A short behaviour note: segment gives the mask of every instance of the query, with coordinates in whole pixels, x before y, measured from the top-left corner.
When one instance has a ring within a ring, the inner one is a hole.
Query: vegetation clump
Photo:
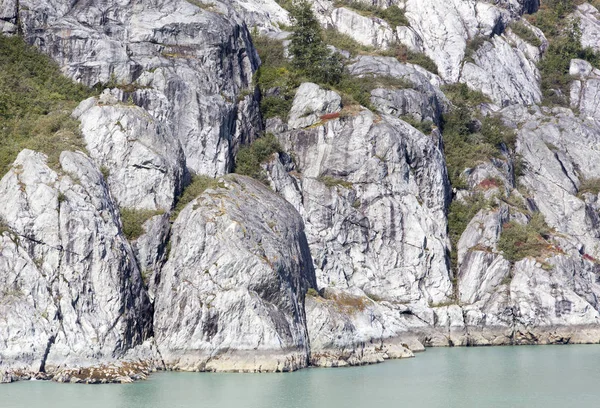
[[[9,231],[10,229],[9,227],[2,217],[0,217],[0,236],[5,232]]]
[[[581,47],[581,32],[578,20],[570,18],[569,15],[580,1],[566,0],[547,0],[541,4],[538,12],[528,18],[531,23],[542,30],[550,43],[544,56],[538,65],[542,78],[541,86],[545,104],[552,106],[569,106],[569,86],[571,79],[569,72],[571,59],[583,59],[598,67],[600,58],[592,49]]]
[[[594,195],[598,195],[600,192],[600,178],[593,178],[589,179],[583,179],[578,190],[578,197],[582,197],[586,193]]]
[[[466,168],[471,168],[481,162],[503,155],[506,147],[509,151],[513,151],[516,140],[516,134],[514,130],[504,125],[499,117],[489,116],[478,118],[473,113],[477,105],[489,101],[484,95],[470,89],[464,84],[454,84],[443,88],[446,94],[453,103],[454,107],[450,113],[443,115],[443,133],[446,161],[451,184],[456,188],[466,188],[465,180],[461,176]]]
[[[252,144],[240,148],[236,158],[235,167],[235,172],[244,175],[266,182],[266,178],[263,171],[261,164],[274,154],[282,151],[280,144],[273,134],[267,133],[266,135],[255,140]]]
[[[337,49],[349,52],[353,56],[363,54],[376,53],[376,49],[371,46],[364,45],[360,43],[347,34],[342,33],[334,28],[328,28],[323,31],[323,39],[325,43],[331,45]]]
[[[6,173],[19,152],[26,148],[46,153],[49,157],[49,165],[57,166],[60,152],[64,150],[85,150],[85,145],[79,133],[79,123],[69,116],[80,101],[92,95],[89,89],[63,76],[57,64],[34,48],[28,45],[19,37],[6,37],[0,34],[0,177]]]
[[[347,35],[340,33],[333,29],[321,30],[320,25],[314,16],[309,3],[304,1],[294,5],[285,5],[290,11],[293,25],[289,28],[292,32],[289,50],[291,58],[287,58],[282,42],[259,34],[256,30],[253,35],[254,43],[262,62],[256,76],[256,80],[262,95],[261,104],[261,111],[264,118],[279,117],[286,120],[292,105],[296,90],[301,83],[308,81],[316,83],[325,88],[334,89],[342,95],[344,106],[361,105],[371,109],[370,92],[377,87],[397,89],[407,88],[411,85],[401,79],[384,76],[367,76],[359,78],[350,75],[345,68],[345,61],[339,53],[329,50],[327,43],[354,54],[365,54],[393,56],[402,61],[418,64],[433,72],[438,72],[434,62],[422,54],[413,53],[403,45],[398,45],[387,51],[382,51],[360,44]],[[393,13],[394,7],[389,7],[387,13]]]
[[[347,189],[351,189],[353,187],[353,183],[347,181],[342,179],[331,176],[325,175],[318,177],[318,180],[322,182],[327,188],[342,187]]]
[[[331,84],[335,84],[339,82],[344,71],[344,68],[341,55],[332,52],[327,46],[323,40],[320,25],[313,13],[310,5],[307,1],[303,1],[292,8],[291,16],[292,22],[292,33],[290,37],[290,53],[292,57],[292,65],[309,80],[319,83]]]
[[[532,45],[539,48],[542,44],[541,40],[537,37],[531,28],[530,28],[521,21],[516,21],[510,24],[511,31],[525,41]]]
[[[315,297],[319,297],[319,293],[316,289],[311,287],[312,288],[308,288],[306,295],[308,296]]]
[[[179,214],[189,203],[195,199],[207,189],[212,188],[223,187],[224,185],[214,178],[203,175],[193,175],[191,181],[184,190],[182,194],[179,198],[175,207],[171,215],[171,221],[175,220]]]
[[[146,221],[153,217],[164,213],[164,211],[158,210],[142,210],[131,208],[121,208],[120,211],[123,230],[124,235],[130,240],[134,240],[138,238],[146,232],[143,225]]]
[[[255,77],[262,96],[260,108],[264,119],[266,119],[279,116],[285,121],[291,108],[296,88],[301,84],[301,77],[293,68],[285,55],[283,44],[279,41],[259,34],[255,30],[253,38],[253,41],[259,55],[262,63]]]
[[[370,109],[374,109],[371,105],[371,91],[377,88],[394,89],[406,89],[411,88],[411,84],[401,78],[397,78],[390,76],[382,76],[366,75],[362,77],[353,77],[349,75],[345,75],[335,87],[342,96],[345,105],[359,104]]]
[[[503,252],[504,257],[511,262],[516,262],[527,257],[536,257],[553,248],[547,241],[552,231],[546,223],[542,214],[536,211],[526,225],[521,224],[513,221],[506,223],[503,228],[498,245],[498,249]]]
[[[465,59],[468,61],[472,61],[478,49],[486,42],[488,38],[484,36],[476,36],[468,41],[466,46],[465,55]]]
[[[424,68],[430,72],[437,75],[438,71],[437,66],[433,60],[426,55],[422,53],[418,53],[410,50],[406,45],[398,43],[394,46],[390,47],[388,50],[379,52],[381,55],[394,57],[403,63],[408,63],[418,65]]]

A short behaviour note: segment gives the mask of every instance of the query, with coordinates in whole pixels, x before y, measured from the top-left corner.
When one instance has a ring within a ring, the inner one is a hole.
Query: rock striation
[[[58,61],[66,75],[89,86],[104,84],[126,90],[122,95],[124,103],[129,100],[148,111],[149,115],[169,128],[174,138],[179,141],[185,154],[187,166],[193,171],[211,175],[221,175],[231,170],[233,157],[240,143],[249,142],[262,130],[257,100],[252,83],[253,74],[260,62],[252,45],[246,25],[228,4],[218,2],[206,3],[182,0],[172,1],[129,0],[110,3],[99,1],[76,3],[66,0],[4,0],[0,3],[2,31],[17,31],[12,22],[19,21],[19,29],[26,40]]]
[[[154,328],[157,343],[167,367],[178,370],[199,371],[238,371],[242,372],[291,371],[307,366],[310,351],[304,308],[304,296],[308,288],[316,285],[312,263],[302,220],[292,206],[259,182],[242,176],[228,176],[207,190],[184,208],[173,225],[169,258],[162,271],[159,285],[156,290]]]
[[[273,0],[218,1],[134,0],[73,2],[65,0],[0,0],[0,32],[20,35],[54,59],[69,78],[102,90],[74,110],[88,152],[62,152],[58,161],[32,150],[23,150],[0,182],[0,383],[31,378],[90,383],[125,382],[142,379],[155,369],[194,371],[279,372],[312,366],[331,367],[367,364],[411,356],[429,346],[600,343],[600,111],[598,94],[600,71],[584,60],[570,60],[570,107],[544,107],[539,63],[548,47],[548,39],[522,15],[538,11],[538,0],[405,0],[368,2],[371,7],[397,6],[407,20],[397,27],[356,4],[319,0],[310,2],[320,24],[355,39],[364,49],[356,56],[342,49],[348,75],[366,95],[361,106],[334,87],[299,81],[287,116],[262,119],[255,74],[261,62],[253,46],[250,27],[276,40],[287,36],[280,28],[290,22],[289,13]],[[515,143],[490,142],[497,151],[462,170],[463,183],[450,185],[445,155],[449,142],[448,120],[455,107],[449,97],[459,82],[484,95],[489,103],[467,105],[475,112],[465,126],[477,133],[491,116],[515,132]],[[239,150],[269,131],[280,144],[260,165],[261,181],[231,173]],[[580,21],[582,46],[597,48],[599,10],[583,3],[572,14]],[[450,233],[451,204],[467,206],[479,205],[465,220],[458,238]],[[146,214],[131,242],[124,235],[127,213]],[[405,60],[419,61],[418,54],[425,54],[437,65],[437,74]],[[531,233],[508,249],[505,238],[516,231]],[[516,258],[511,250],[529,244],[536,250]],[[375,76],[395,83],[367,89]]]
[[[56,373],[72,368],[92,366],[102,362],[119,363],[132,350],[152,337],[152,306],[147,296],[129,244],[121,232],[118,208],[110,198],[101,173],[91,160],[82,153],[65,152],[61,153],[59,169],[49,168],[45,155],[24,149],[0,183],[0,215],[6,230],[1,236],[0,279],[1,290],[0,355],[2,371],[12,373]]]

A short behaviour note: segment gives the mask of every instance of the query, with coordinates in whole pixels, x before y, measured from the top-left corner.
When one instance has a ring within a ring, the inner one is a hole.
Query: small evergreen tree
[[[310,3],[303,1],[291,8],[292,28],[290,51],[293,58],[292,65],[312,81],[334,84],[339,82],[343,73],[343,65],[341,56],[337,53],[332,53],[323,41],[321,28],[311,9]]]

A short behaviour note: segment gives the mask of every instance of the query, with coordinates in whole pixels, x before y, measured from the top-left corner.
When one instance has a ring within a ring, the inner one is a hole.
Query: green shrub
[[[293,6],[294,0],[275,0],[281,7],[289,12],[291,11]]]
[[[0,35],[0,177],[6,173],[18,153],[26,147],[49,155],[49,165],[57,165],[60,152],[64,150],[85,150],[85,145],[79,134],[79,124],[69,116],[80,101],[92,95],[89,89],[63,76],[57,64],[34,48],[29,46],[20,37],[7,37]]]
[[[376,12],[376,16],[381,18],[388,22],[392,28],[399,26],[409,26],[410,24],[408,20],[405,15],[404,11],[394,4],[384,9],[381,9]]]
[[[391,47],[387,50],[377,52],[381,55],[394,57],[403,63],[409,63],[421,66],[430,72],[437,75],[438,71],[437,66],[433,60],[426,55],[422,53],[417,53],[409,50],[407,46],[399,43]]]
[[[175,220],[179,214],[189,203],[195,199],[205,191],[210,188],[224,187],[224,185],[214,178],[202,175],[193,175],[190,183],[184,190],[182,194],[178,199],[177,203],[171,215],[171,220]]]
[[[433,122],[432,122],[428,120],[421,121],[417,120],[410,116],[402,116],[401,119],[409,124],[424,134],[430,134],[433,130]]]
[[[581,182],[578,193],[578,196],[581,197],[586,193],[589,193],[594,195],[598,195],[600,192],[600,178],[593,178],[589,179],[585,179]]]
[[[347,104],[357,103],[372,110],[373,108],[370,101],[371,91],[377,88],[392,89],[407,89],[412,87],[410,83],[403,79],[390,76],[380,76],[368,75],[361,77],[357,77],[345,74],[334,88],[343,96],[346,96],[345,100]]]
[[[264,119],[267,119],[275,117],[280,117],[283,121],[287,121],[287,116],[291,109],[293,102],[293,96],[289,95],[280,95],[276,96],[267,96],[262,98],[260,106],[261,113]]]
[[[0,217],[0,236],[5,232],[9,231],[10,229],[9,227],[2,217]]]
[[[269,133],[264,136],[255,140],[251,145],[240,148],[237,155],[235,165],[235,171],[236,173],[252,177],[261,181],[266,182],[266,178],[260,165],[275,153],[283,151],[278,141],[274,135]]]
[[[442,90],[451,102],[455,105],[463,105],[470,108],[474,108],[483,103],[489,103],[490,99],[482,93],[478,91],[470,89],[465,83],[456,83],[454,84],[446,85],[442,87]]]
[[[521,21],[516,21],[512,23],[511,22],[510,27],[513,32],[522,39],[532,45],[539,48],[542,44],[541,40],[534,33],[531,28],[530,28]]]
[[[600,58],[593,50],[581,48],[581,32],[578,21],[568,17],[576,5],[582,1],[562,0],[547,0],[540,7],[538,12],[528,17],[529,21],[543,31],[549,42],[548,48],[538,65],[542,78],[541,86],[545,104],[551,106],[569,106],[569,87],[571,80],[569,73],[570,61],[575,58],[583,59],[598,67]]]
[[[498,249],[503,252],[505,258],[513,263],[527,257],[540,257],[552,247],[548,244],[547,239],[551,233],[551,229],[547,225],[541,213],[537,212],[532,216],[527,225],[523,225],[512,221],[504,225],[498,244]]]
[[[328,188],[340,187],[348,189],[350,189],[353,187],[353,183],[347,181],[342,179],[326,175],[322,175],[317,179],[321,182]]]
[[[348,35],[343,33],[341,33],[334,28],[329,28],[323,31],[323,39],[325,43],[331,45],[340,50],[348,51],[352,56],[357,55],[363,53],[372,53],[376,52],[375,47],[366,46],[358,42]]]
[[[451,204],[448,211],[448,232],[452,246],[452,250],[450,256],[451,260],[451,264],[455,269],[457,266],[457,251],[458,243],[462,235],[469,223],[480,210],[491,206],[492,202],[490,200],[486,200],[482,193],[478,193],[470,196],[463,202],[463,201],[454,200]]]
[[[314,82],[332,84],[339,82],[344,70],[342,58],[339,54],[330,52],[323,40],[320,24],[315,17],[312,11],[310,4],[306,1],[302,1],[292,8],[290,15],[292,22],[289,51],[292,56],[292,66],[309,79]]]
[[[154,216],[165,213],[163,211],[145,210],[141,210],[130,208],[121,208],[120,211],[124,235],[130,240],[134,240],[138,238],[146,232],[143,226],[145,222]]]
[[[261,59],[261,65],[255,76],[256,82],[263,96],[261,99],[260,109],[264,119],[279,116],[285,121],[291,108],[296,89],[301,84],[301,78],[299,74],[295,72],[289,61],[284,55],[284,49],[282,42],[262,35],[258,35],[256,29],[253,33],[253,42]],[[269,95],[269,92],[275,89],[278,91],[273,95]]]
[[[483,36],[476,36],[468,41],[466,47],[465,54],[465,58],[472,61],[473,58],[477,51],[488,39],[487,37]]]
[[[313,288],[309,288],[307,291],[306,295],[308,296],[315,297],[319,297],[319,292],[317,290]]]
[[[500,147],[503,145],[507,146],[509,149],[514,150],[516,141],[516,131],[506,126],[502,121],[500,117],[488,115],[481,120],[481,127],[480,132],[484,142],[492,145],[496,147]]]
[[[491,116],[481,118],[481,127],[475,126],[477,118],[472,115],[479,104],[489,101],[483,94],[469,89],[465,84],[455,84],[443,87],[447,97],[452,101],[454,106],[451,111],[443,116],[442,124],[445,154],[451,184],[456,188],[466,188],[465,180],[462,179],[462,174],[465,169],[474,167],[479,163],[501,155],[503,145],[513,151],[516,139],[516,132],[504,125],[499,117]]]

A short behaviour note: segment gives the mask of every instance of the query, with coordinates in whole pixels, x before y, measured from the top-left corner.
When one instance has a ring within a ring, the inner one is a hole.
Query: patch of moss
[[[325,184],[325,186],[329,188],[338,187],[338,186],[343,188],[350,189],[354,186],[353,185],[352,183],[339,178],[331,177],[333,176],[323,175],[318,178],[318,180],[324,184]]]

